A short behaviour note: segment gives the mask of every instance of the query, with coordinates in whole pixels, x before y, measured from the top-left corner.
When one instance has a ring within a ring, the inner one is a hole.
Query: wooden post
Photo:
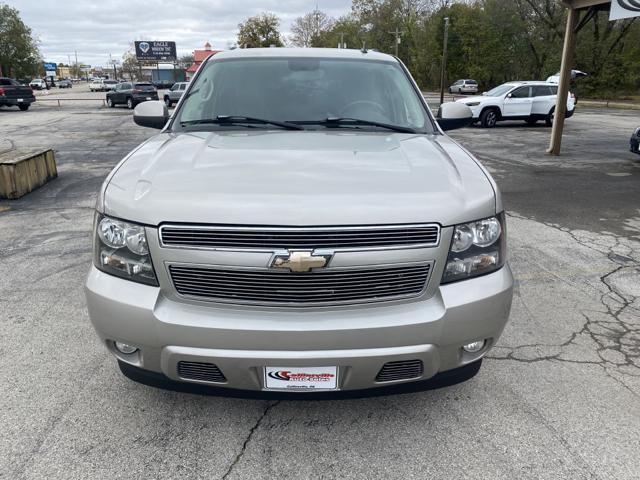
[[[561,145],[567,107],[567,102],[571,77],[571,72],[575,53],[576,41],[576,28],[578,24],[579,16],[579,11],[571,7],[568,12],[562,57],[562,60],[555,113],[550,143],[547,153],[558,156],[560,153]]]

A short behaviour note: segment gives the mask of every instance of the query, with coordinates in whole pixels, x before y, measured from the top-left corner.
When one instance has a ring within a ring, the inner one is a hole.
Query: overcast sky
[[[264,11],[273,12],[281,18],[281,33],[288,34],[291,23],[295,18],[315,9],[317,0],[85,0],[0,0],[18,9],[23,20],[40,40],[41,53],[46,61],[67,63],[69,54],[73,63],[76,49],[79,62],[94,65],[107,65],[110,53],[119,60],[134,40],[160,40],[177,42],[178,55],[190,53],[208,41],[216,48],[224,49],[237,38],[237,25],[248,17]],[[337,17],[350,11],[351,0],[318,0],[319,8],[332,16]]]

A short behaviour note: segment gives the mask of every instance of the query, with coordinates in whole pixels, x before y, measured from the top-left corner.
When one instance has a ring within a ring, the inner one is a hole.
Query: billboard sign
[[[615,20],[640,16],[640,0],[612,0],[611,5],[610,20]]]
[[[134,41],[137,60],[148,61],[174,61],[177,59],[176,46],[176,42],[154,41]]]
[[[56,69],[57,65],[56,63],[48,62],[44,62],[43,66],[45,71],[45,76],[56,76]]]

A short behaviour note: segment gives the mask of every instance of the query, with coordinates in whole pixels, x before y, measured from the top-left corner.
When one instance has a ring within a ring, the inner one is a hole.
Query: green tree
[[[312,47],[336,48],[340,43],[344,43],[347,48],[361,48],[364,36],[364,32],[358,20],[352,15],[346,15],[335,21],[330,29],[313,38]]]
[[[277,47],[283,46],[283,44],[279,30],[280,21],[277,16],[271,13],[264,13],[248,18],[245,22],[238,25],[239,29],[238,38],[238,46],[245,48],[250,48],[269,47],[273,45]]]
[[[20,78],[34,76],[38,75],[41,70],[42,58],[38,48],[37,41],[33,36],[30,28],[22,22],[18,10],[5,4],[0,4],[0,70],[3,75],[13,77]]]

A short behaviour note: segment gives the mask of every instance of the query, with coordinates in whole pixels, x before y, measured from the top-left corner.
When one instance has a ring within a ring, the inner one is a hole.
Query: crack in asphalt
[[[232,474],[235,467],[240,461],[244,455],[249,444],[255,432],[260,426],[271,410],[281,403],[279,400],[269,404],[264,410],[261,415],[249,431],[246,437],[240,450],[230,465],[225,473],[221,478],[221,480],[226,480]]]
[[[541,222],[545,225],[567,234],[577,243],[583,246],[606,256],[614,265],[610,270],[598,277],[599,283],[603,288],[599,297],[603,310],[580,309],[580,313],[585,321],[581,328],[573,333],[566,341],[558,344],[537,343],[513,346],[499,345],[487,359],[515,361],[522,363],[535,363],[545,361],[594,365],[601,367],[606,375],[639,399],[640,395],[624,381],[625,377],[640,377],[640,310],[639,297],[623,291],[614,284],[614,278],[622,274],[640,275],[640,250],[622,242],[620,237],[610,234],[606,235],[608,240],[613,240],[613,244],[594,243],[582,238],[575,232],[562,227]],[[595,352],[600,360],[579,360],[567,358],[569,347],[580,346],[579,340],[585,337],[589,339],[596,345]],[[532,220],[509,212],[508,216],[524,220]],[[527,314],[533,315],[526,303],[522,300]],[[507,353],[495,353],[501,350]]]

